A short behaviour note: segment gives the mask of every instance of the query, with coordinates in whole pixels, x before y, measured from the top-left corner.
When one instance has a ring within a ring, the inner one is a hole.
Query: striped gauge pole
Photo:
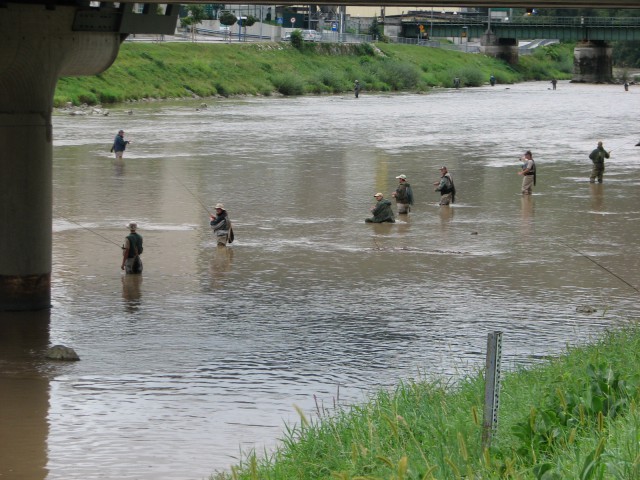
[[[487,341],[487,347],[485,377],[485,392],[484,411],[482,441],[483,450],[490,448],[492,437],[497,428],[500,390],[500,382],[502,347],[502,332],[497,331],[488,334]]]

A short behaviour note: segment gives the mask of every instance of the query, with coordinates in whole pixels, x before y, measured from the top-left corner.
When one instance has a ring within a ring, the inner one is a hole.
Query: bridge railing
[[[640,17],[569,17],[547,16],[533,16],[512,17],[507,21],[492,19],[491,23],[497,25],[502,25],[506,24],[528,26],[549,26],[572,27],[582,26],[587,27],[640,27]],[[437,19],[434,24],[440,23],[462,25],[484,25],[488,24],[488,17],[465,17],[447,20]],[[417,23],[430,23],[427,19]]]

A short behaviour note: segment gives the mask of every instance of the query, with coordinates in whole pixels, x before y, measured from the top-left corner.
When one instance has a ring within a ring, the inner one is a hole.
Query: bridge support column
[[[51,119],[55,86],[59,76],[96,74],[108,68],[116,58],[121,40],[120,33],[72,32],[76,7],[56,6],[50,9],[42,5],[8,3],[0,12],[0,133],[0,310],[36,310],[50,307],[52,258],[52,130]]]
[[[574,74],[572,82],[596,83],[609,83],[613,80],[612,57],[612,48],[604,41],[589,41],[578,43],[574,49]]]
[[[518,64],[518,41],[514,38],[499,38],[494,33],[488,32],[481,37],[481,52],[487,55],[503,60],[510,64]]]

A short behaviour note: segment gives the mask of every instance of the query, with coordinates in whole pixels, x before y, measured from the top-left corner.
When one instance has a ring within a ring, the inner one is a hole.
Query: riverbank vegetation
[[[355,80],[359,79],[364,91],[399,91],[424,92],[435,87],[451,87],[453,78],[459,77],[463,88],[486,84],[493,73],[498,83],[507,84],[528,80],[559,79],[571,78],[573,63],[573,46],[564,44],[540,48],[533,55],[521,56],[520,65],[512,66],[491,57],[433,48],[393,44],[364,44],[354,45],[319,43],[305,43],[299,49],[287,42],[275,43],[220,44],[174,43],[124,43],[118,57],[109,70],[94,76],[60,78],[55,92],[54,105],[59,108],[68,103],[93,105],[152,99],[246,95],[273,95],[332,94],[351,91]]]
[[[539,365],[505,374],[502,383],[498,428],[489,449],[482,449],[483,373],[466,378],[454,387],[445,383],[416,381],[404,383],[391,392],[380,391],[365,404],[342,409],[330,414],[319,410],[317,420],[310,420],[301,412],[299,426],[289,427],[280,448],[264,457],[251,453],[229,473],[216,473],[211,480],[284,480],[341,479],[345,480],[458,479],[462,478],[559,480],[564,479],[640,479],[640,327],[633,325],[616,332],[609,332],[599,342],[579,348],[569,348],[565,354]]]

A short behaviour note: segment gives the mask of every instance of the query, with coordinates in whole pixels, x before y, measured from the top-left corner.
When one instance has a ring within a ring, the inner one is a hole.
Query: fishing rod
[[[206,205],[201,201],[199,197],[198,197],[182,182],[175,176],[172,177],[185,188],[198,202],[207,212],[210,216],[214,216],[213,215]]]
[[[93,230],[80,224],[80,223],[74,221],[61,216],[59,217],[66,221],[77,225],[86,230],[117,246],[117,247],[122,249],[124,247],[108,238]]]
[[[632,285],[621,277],[599,263],[592,258],[587,255],[568,245],[558,242],[561,245],[572,250],[577,253],[581,256],[589,260],[602,269],[621,281],[628,286],[637,292],[640,293],[639,289]]]
[[[174,179],[184,187],[198,202],[209,214],[211,218],[214,218],[214,216],[206,205],[182,182],[176,177],[174,175]],[[232,243],[234,240],[234,236],[233,229],[229,223],[229,243]],[[227,222],[230,222],[229,221],[227,218]]]

